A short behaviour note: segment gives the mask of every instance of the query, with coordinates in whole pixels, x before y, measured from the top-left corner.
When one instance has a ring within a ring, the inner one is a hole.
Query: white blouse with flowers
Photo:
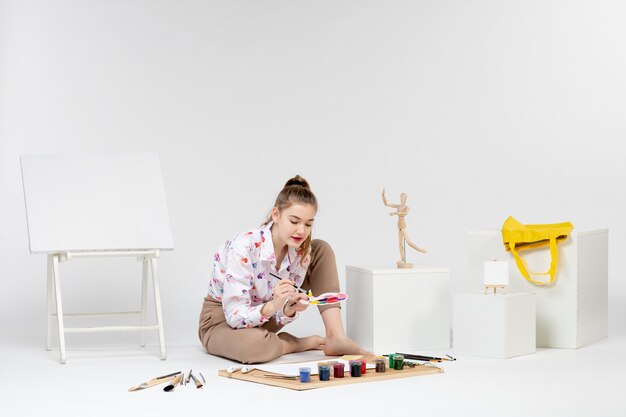
[[[303,255],[289,247],[287,252],[280,266],[276,269],[276,257],[274,251],[271,232],[272,222],[268,225],[236,235],[233,239],[225,242],[214,255],[214,267],[209,288],[209,296],[222,303],[227,323],[234,328],[243,328],[258,327],[271,318],[262,316],[261,311],[264,304],[272,299],[274,287],[278,285],[279,279],[269,274],[271,273],[285,279],[291,279],[299,289],[302,284],[307,268],[310,262],[310,251],[306,255],[301,265],[300,261]],[[274,315],[276,322],[281,325],[287,324],[297,318],[297,314],[293,317],[287,317],[281,308]]]

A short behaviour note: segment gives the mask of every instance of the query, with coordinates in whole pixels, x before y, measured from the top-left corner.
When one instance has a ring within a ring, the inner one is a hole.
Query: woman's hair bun
[[[286,182],[284,187],[293,186],[301,186],[307,189],[311,189],[309,184],[304,178],[299,175],[297,175],[290,179]]]

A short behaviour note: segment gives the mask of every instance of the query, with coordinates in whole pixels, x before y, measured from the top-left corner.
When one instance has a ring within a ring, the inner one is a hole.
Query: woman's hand
[[[290,298],[292,296],[296,294],[296,291],[294,282],[286,279],[282,279],[274,289],[273,293],[273,297],[271,301],[267,302],[261,311],[261,314],[266,317],[272,316],[275,312],[283,308],[285,304]]]
[[[302,300],[308,300],[308,295],[301,293],[296,293],[292,295],[285,306],[283,311],[287,317],[292,317],[298,312],[304,311],[308,308],[309,304],[304,304],[299,301]]]

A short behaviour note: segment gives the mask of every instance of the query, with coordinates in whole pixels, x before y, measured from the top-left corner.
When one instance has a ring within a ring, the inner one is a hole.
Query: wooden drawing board
[[[113,154],[35,155],[22,155],[21,162],[30,247],[31,253],[53,253],[69,251],[128,250],[153,249],[170,250],[174,248],[158,155],[154,153],[121,153]]]
[[[385,373],[377,373],[372,370],[368,370],[367,373],[359,377],[352,377],[346,371],[344,378],[333,378],[331,369],[331,376],[329,381],[320,381],[318,375],[311,375],[311,382],[305,383],[300,383],[299,378],[291,379],[273,378],[264,376],[272,373],[256,369],[246,373],[237,372],[230,374],[225,370],[218,370],[218,376],[290,389],[299,391],[350,384],[379,381],[393,379],[419,376],[442,373],[443,369],[435,366],[427,365],[419,365],[412,368],[406,367],[402,370],[387,369]]]

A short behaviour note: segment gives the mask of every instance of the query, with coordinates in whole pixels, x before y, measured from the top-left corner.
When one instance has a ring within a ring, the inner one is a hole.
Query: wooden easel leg
[[[148,261],[144,256],[142,259],[142,277],[141,300],[141,326],[146,326],[147,314],[147,296],[148,274]],[[146,334],[145,330],[141,330],[141,335],[140,346],[145,348],[146,342]]]
[[[157,262],[157,258],[151,258],[150,262],[152,273],[153,287],[155,299],[155,307],[157,319],[160,346],[161,356],[161,360],[165,360],[166,356],[164,340],[164,336],[162,316],[161,310],[160,295],[158,280]]]
[[[59,338],[60,358],[60,364],[66,364],[65,339],[64,320],[62,304],[59,269],[59,255],[52,255],[52,268],[53,266],[52,276],[54,284],[57,318]]]
[[[51,333],[53,310],[54,287],[53,284],[53,255],[49,254],[47,257],[47,282],[46,317],[46,350],[51,351]]]

